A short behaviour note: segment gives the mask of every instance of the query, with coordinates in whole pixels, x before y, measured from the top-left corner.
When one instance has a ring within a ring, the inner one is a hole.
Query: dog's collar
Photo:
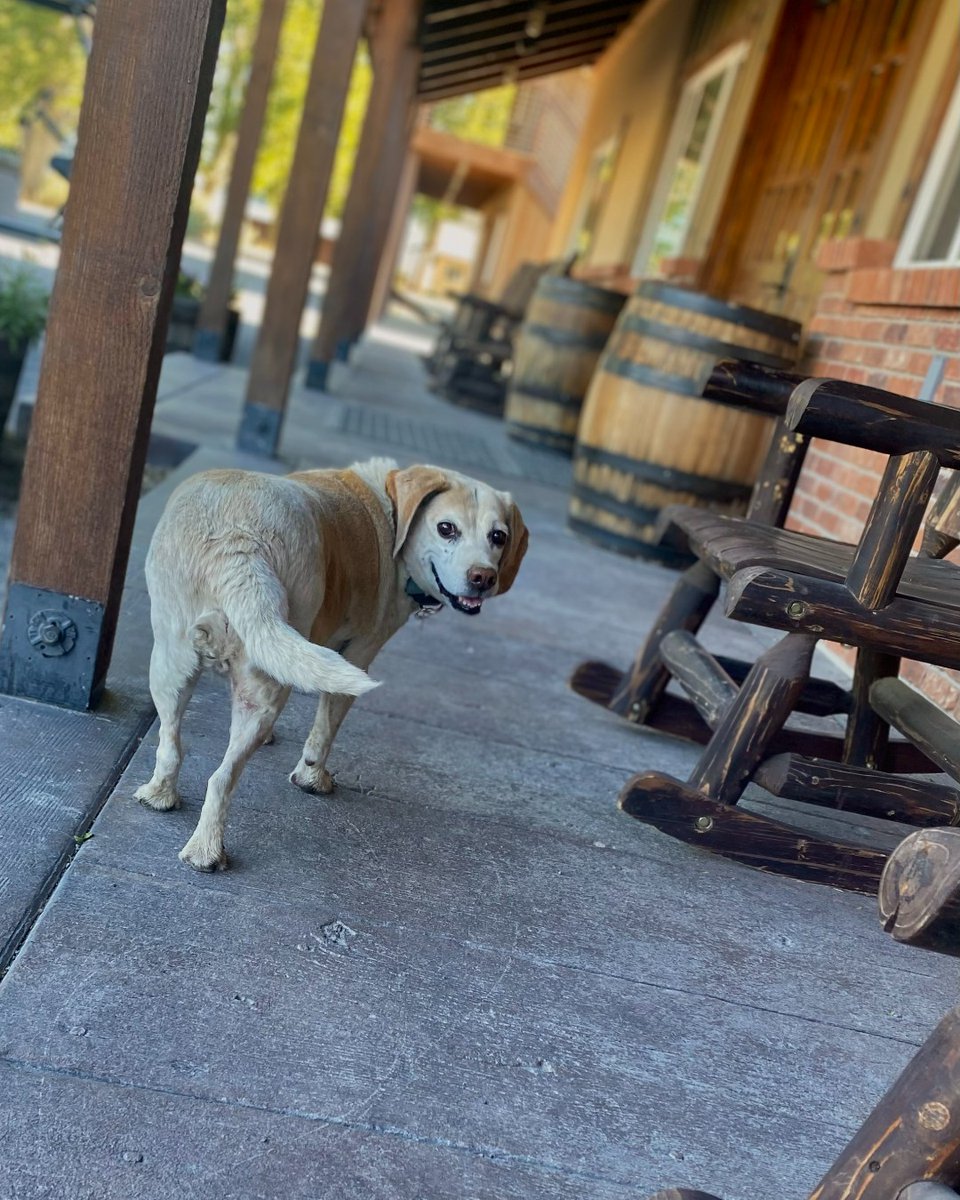
[[[404,590],[406,595],[410,597],[418,607],[418,616],[439,611],[443,606],[442,601],[437,600],[434,596],[422,592],[412,578],[408,578]]]

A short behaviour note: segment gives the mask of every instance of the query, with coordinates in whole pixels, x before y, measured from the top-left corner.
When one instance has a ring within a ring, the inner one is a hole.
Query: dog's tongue
[[[482,603],[482,599],[478,597],[459,596],[458,599],[461,604],[465,607],[472,610],[480,610]]]

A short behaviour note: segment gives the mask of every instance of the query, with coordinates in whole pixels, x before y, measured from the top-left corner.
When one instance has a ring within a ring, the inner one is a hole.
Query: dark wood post
[[[416,36],[420,5],[418,0],[393,0],[381,10],[374,49],[374,80],[340,233],[335,247],[331,273],[321,315],[320,328],[312,348],[306,381],[307,387],[323,389],[330,364],[336,358],[345,359],[350,346],[360,337],[368,322],[378,272],[388,237],[391,218],[406,159],[415,113],[415,99],[420,57]]]
[[[350,79],[366,7],[366,0],[326,0],[313,58],[296,148],[280,217],[276,247],[261,326],[250,367],[245,403],[237,440],[239,448],[272,456],[278,444],[298,345],[301,316],[306,300]]]
[[[92,707],[101,693],[111,652],[177,269],[224,14],[225,0],[194,0],[173,10],[168,0],[100,0],[89,63],[58,270],[52,295],[45,350],[24,474],[0,653],[0,690],[76,708]]]
[[[235,264],[246,204],[260,141],[287,0],[264,0],[251,61],[218,241],[197,324],[193,345],[193,353],[203,360],[220,361],[223,350]]]

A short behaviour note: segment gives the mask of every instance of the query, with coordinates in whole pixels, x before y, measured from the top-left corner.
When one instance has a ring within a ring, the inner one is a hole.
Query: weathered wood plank
[[[121,0],[106,0],[98,6],[97,28],[88,67],[60,256],[24,473],[0,660],[0,686],[10,692],[83,708],[99,699],[110,658],[176,275],[226,0],[196,0],[173,21],[166,0],[147,0],[132,7]],[[76,643],[59,657],[41,654],[30,641],[30,622],[47,609],[75,615]]]

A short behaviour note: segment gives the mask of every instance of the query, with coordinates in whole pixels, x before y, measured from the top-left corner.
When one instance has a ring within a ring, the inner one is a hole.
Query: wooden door
[[[822,282],[813,262],[821,239],[857,233],[886,148],[886,133],[898,114],[908,77],[935,15],[938,0],[807,0],[801,22],[786,15],[778,34],[780,56],[792,59],[788,83],[781,73],[769,72],[761,87],[754,115],[765,114],[770,136],[755,140],[748,133],[735,174],[755,181],[748,194],[737,197],[739,236],[734,253],[729,246],[707,266],[703,281],[705,288],[803,320],[810,314]],[[716,238],[723,240],[727,223],[721,218]],[[795,15],[799,4],[788,5]],[[723,216],[731,216],[728,202]]]

